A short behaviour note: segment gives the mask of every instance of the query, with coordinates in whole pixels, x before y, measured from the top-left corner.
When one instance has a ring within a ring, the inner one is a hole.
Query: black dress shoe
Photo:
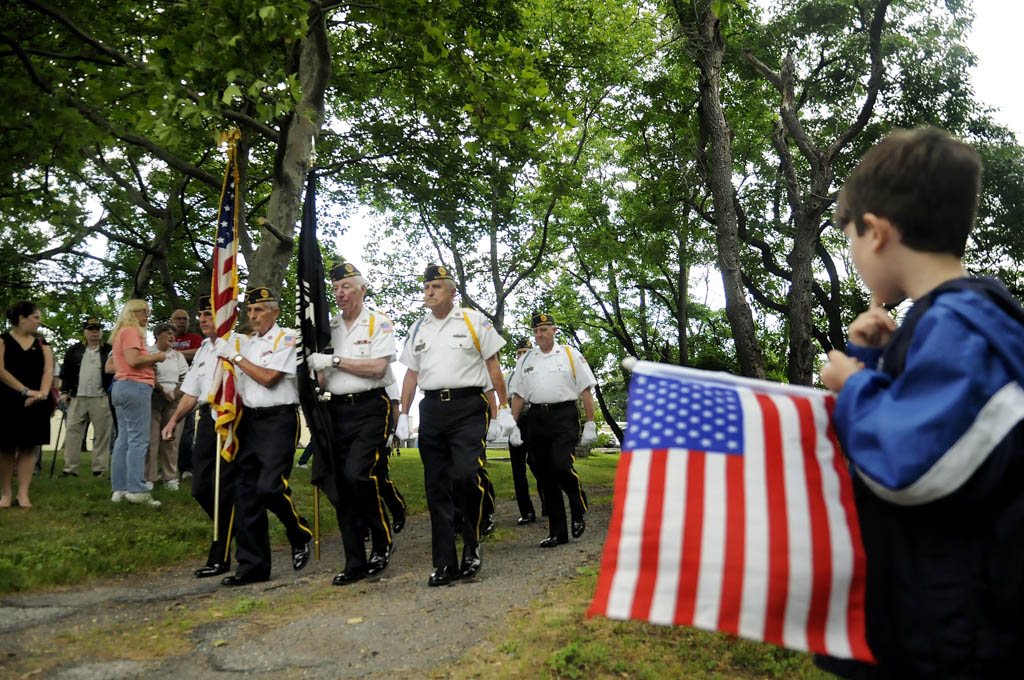
[[[517,519],[517,525],[522,526],[533,523],[537,521],[535,512],[531,512]]]
[[[76,472],[62,471],[58,476],[58,478],[77,477],[79,476]]]
[[[568,537],[559,537],[549,536],[540,542],[540,547],[545,548],[550,548],[555,547],[559,545],[563,545],[568,543]]]
[[[332,584],[336,586],[342,586],[354,583],[362,579],[367,576],[366,565],[353,568],[347,568],[333,577]]]
[[[446,565],[441,567],[435,568],[428,581],[428,586],[438,586],[447,585],[458,578],[458,572],[451,566]]]
[[[388,544],[382,551],[372,550],[366,568],[366,576],[372,576],[377,575],[385,570],[389,564],[390,558],[394,551],[394,544]]]
[[[94,477],[98,478],[103,477],[104,473],[101,471],[96,470],[98,471],[93,471],[93,477]]]
[[[582,518],[578,520],[573,520],[571,524],[571,534],[573,538],[580,538],[583,534],[585,530],[586,526],[586,521]]]
[[[307,541],[306,543],[299,547],[292,546],[292,551],[293,569],[296,571],[303,569],[309,561],[311,556],[311,541]]]
[[[493,514],[486,516],[481,531],[481,535],[485,536],[493,534],[496,530],[496,524],[493,519]]]
[[[242,586],[257,583],[268,581],[268,578],[264,577],[263,578],[251,576],[230,575],[221,580],[221,584],[225,586],[232,587]]]
[[[460,569],[460,578],[471,578],[477,574],[480,570],[482,565],[482,548],[480,544],[473,546],[464,546],[462,559]]]
[[[392,525],[393,532],[396,534],[400,533],[404,527],[406,522],[406,517],[404,513],[400,517],[396,517]]]
[[[230,570],[230,564],[218,563],[211,565],[207,565],[194,571],[194,576],[197,578],[204,578],[211,577],[223,574]]]

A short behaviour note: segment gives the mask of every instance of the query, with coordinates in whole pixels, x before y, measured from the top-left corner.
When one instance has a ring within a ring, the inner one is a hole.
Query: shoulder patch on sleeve
[[[493,330],[493,326],[492,324],[488,319],[484,318],[481,324],[481,327],[485,330]]]
[[[393,325],[390,321],[384,320],[380,326],[381,332],[386,333],[390,333],[394,331]]]
[[[282,339],[284,346],[296,346],[297,340],[297,335],[285,335]]]

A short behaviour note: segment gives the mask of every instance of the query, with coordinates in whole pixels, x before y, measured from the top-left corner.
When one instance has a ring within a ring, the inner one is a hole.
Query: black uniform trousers
[[[541,475],[539,475],[534,456],[529,454],[529,449],[527,445],[529,429],[528,424],[528,410],[520,415],[518,426],[524,443],[519,446],[508,445],[515,496],[519,510],[520,517],[525,517],[530,514],[536,514],[530,495],[529,483],[527,475],[527,466],[537,482],[539,496],[543,505],[543,490],[540,484]]]
[[[293,547],[301,547],[308,543],[313,534],[304,518],[300,517],[293,503],[288,480],[292,469],[297,441],[298,419],[295,404],[264,408],[243,407],[236,430],[238,449],[233,462],[235,477],[236,576],[263,579],[270,578],[271,554],[267,510],[272,511],[284,525],[289,541]]]
[[[345,552],[345,569],[354,569],[367,564],[362,527],[369,528],[374,550],[382,552],[392,541],[380,489],[381,485],[376,473],[380,459],[386,455],[386,442],[391,412],[391,403],[382,388],[355,395],[335,395],[329,403],[332,419],[335,484],[339,492],[339,505],[335,508]]]
[[[377,464],[374,470],[374,474],[378,479],[381,498],[392,518],[396,519],[405,519],[407,507],[404,497],[394,483],[390,476],[389,462],[391,451],[386,449],[378,458]]]
[[[444,401],[427,396],[419,403],[420,422],[419,435],[420,453],[424,468],[426,498],[431,519],[433,567],[438,568],[445,566],[457,570],[459,565],[455,543],[456,529],[462,534],[465,546],[475,547],[479,542],[486,492],[481,476],[485,455],[485,438],[490,416],[489,404],[481,389],[480,393]],[[456,506],[460,515],[459,527],[455,525]]]
[[[549,535],[558,538],[569,538],[562,492],[568,499],[571,515],[574,520],[582,519],[587,509],[586,497],[578,474],[574,468],[574,451],[579,438],[580,424],[575,402],[563,402],[554,404],[532,404],[526,416],[529,438],[527,445],[540,473],[540,484],[543,489],[543,505],[548,517]]]
[[[216,472],[216,433],[210,405],[204,404],[199,410],[196,432],[192,448],[193,456],[192,460],[193,472],[191,494],[212,520],[214,516],[214,507]],[[221,477],[217,540],[212,542],[207,561],[207,566],[218,564],[230,565],[230,546],[232,535],[234,512],[234,479],[232,463],[222,460],[220,465]]]

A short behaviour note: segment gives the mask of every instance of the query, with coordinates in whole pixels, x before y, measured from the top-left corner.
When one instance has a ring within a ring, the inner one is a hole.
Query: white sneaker
[[[122,491],[113,491],[112,495],[110,500],[115,503],[121,502],[124,497],[126,492]]]
[[[154,486],[153,482],[147,481],[144,484],[148,491],[152,491],[154,487]]]
[[[123,498],[131,503],[147,505],[151,507],[160,507],[161,505],[160,501],[153,499],[148,492],[137,493],[125,492]]]
[[[179,490],[179,482],[176,478],[165,482],[165,488],[172,490]]]

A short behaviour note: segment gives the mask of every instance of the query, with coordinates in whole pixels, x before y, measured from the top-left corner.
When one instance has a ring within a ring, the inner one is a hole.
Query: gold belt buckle
[[[447,402],[451,400],[451,393],[449,389],[442,389],[439,393],[439,398],[441,402]]]

